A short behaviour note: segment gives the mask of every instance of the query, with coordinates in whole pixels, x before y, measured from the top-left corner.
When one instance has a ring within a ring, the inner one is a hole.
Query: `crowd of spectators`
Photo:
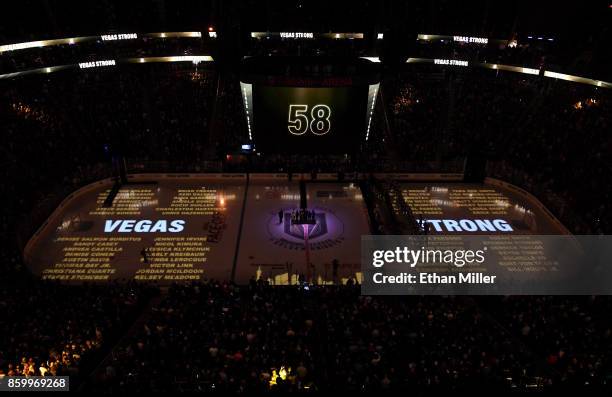
[[[603,182],[612,169],[608,160],[612,147],[612,141],[608,133],[611,107],[606,90],[548,79],[484,71],[434,71],[423,68],[396,75],[385,86],[387,105],[386,113],[396,140],[395,146],[401,148],[406,157],[422,160],[448,160],[465,158],[471,155],[484,156],[490,163],[488,174],[514,183],[537,195],[573,231],[579,234],[602,233],[611,230],[609,208],[605,207],[612,197],[612,190]]]
[[[155,161],[189,163],[194,171],[200,163],[203,167],[210,158],[209,132],[216,84],[216,73],[201,65],[163,65],[127,65],[119,70],[104,70],[76,73],[62,73],[51,76],[34,76],[3,83],[4,88],[0,94],[0,112],[5,143],[2,147],[2,176],[6,182],[7,195],[14,198],[2,215],[7,232],[13,236],[16,228],[24,227],[30,221],[22,219],[24,214],[37,215],[37,207],[44,207],[39,217],[32,218],[32,228],[40,224],[61,198],[85,183],[112,176],[111,159],[122,155],[130,166]]]
[[[309,40],[282,39],[278,37],[272,37],[268,38],[253,38],[248,43],[248,51],[251,56],[325,56],[344,57],[365,56],[372,52],[368,47],[368,41],[361,39],[353,40],[332,38],[313,41]]]
[[[361,296],[358,284],[335,287],[273,287],[253,280],[250,285],[241,287],[216,282],[173,286],[140,330],[115,349],[110,360],[96,375],[95,388],[115,392],[162,391],[308,391],[334,391],[419,390],[423,388],[458,389],[497,387],[505,388],[535,386],[543,388],[546,375],[533,366],[533,359],[475,305],[456,297],[412,297],[403,299]]]
[[[455,389],[474,387],[541,388],[563,385],[606,385],[609,380],[610,299],[600,298],[513,297],[494,300],[450,297],[412,297],[404,299],[360,296],[358,286],[274,288],[258,281],[241,287],[223,283],[172,286],[159,305],[143,312],[144,305],[156,290],[137,284],[67,286],[33,280],[24,274],[20,253],[13,239],[23,214],[30,214],[60,187],[65,194],[85,182],[110,176],[110,157],[119,153],[135,161],[187,162],[194,166],[217,158],[240,141],[244,128],[236,75],[219,84],[217,72],[198,66],[153,65],[144,69],[103,70],[9,82],[0,94],[0,113],[4,138],[2,168],[7,197],[13,198],[2,213],[0,305],[8,321],[0,333],[0,375],[73,374],[93,369],[121,336],[125,336],[87,386],[97,390],[139,391],[202,390],[250,391],[255,390],[403,390],[430,386]],[[521,185],[545,201],[551,196],[560,203],[552,209],[576,233],[609,233],[611,188],[604,182],[610,173],[609,94],[597,89],[531,77],[471,72],[443,73],[420,70],[389,76],[383,81],[384,107],[378,109],[379,117],[388,117],[389,129],[364,158],[379,165],[394,161],[390,153],[397,148],[403,159],[420,163],[453,161],[477,151],[493,161],[489,174]],[[318,158],[305,165],[299,157],[253,160],[253,166],[301,170],[304,166],[322,171],[349,171],[357,167],[350,157]],[[147,319],[133,334],[126,331],[142,315]],[[378,232],[391,230],[385,223]]]
[[[612,322],[609,317],[612,300],[605,296],[572,297],[560,296],[548,296],[528,297],[511,296],[500,298],[487,297],[482,299],[482,306],[495,314],[502,326],[514,335],[540,357],[552,371],[553,381],[571,386],[592,385],[608,385],[612,375],[612,367],[609,359],[612,334]],[[505,310],[497,310],[501,306]]]
[[[0,220],[0,270],[2,274],[0,304],[5,314],[0,340],[0,375],[72,375],[80,379],[88,374],[141,313],[144,305],[155,291],[144,285],[121,283],[110,285],[63,285],[37,280],[29,275],[23,264],[21,251],[28,238],[65,196],[84,184],[112,176],[111,157],[128,156],[131,164],[153,161],[170,161],[180,157],[192,165],[209,160],[209,124],[212,117],[217,74],[203,65],[123,65],[120,70],[103,70],[59,73],[52,76],[35,76],[3,82],[0,97],[0,119],[3,132],[2,163],[3,192],[7,198]]]
[[[76,382],[95,368],[101,356],[108,351],[140,312],[144,305],[155,291],[148,286],[131,283],[120,283],[109,285],[91,285],[73,286],[30,280],[25,276],[16,274],[14,269],[7,279],[4,275],[0,290],[0,307],[5,317],[0,334],[0,376],[70,376]]]

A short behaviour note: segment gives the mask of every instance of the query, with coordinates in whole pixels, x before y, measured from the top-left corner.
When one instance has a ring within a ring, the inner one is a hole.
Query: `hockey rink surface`
[[[164,285],[213,279],[246,283],[252,278],[263,278],[279,286],[303,280],[318,283],[346,282],[348,278],[360,276],[360,252],[361,236],[370,234],[367,210],[359,187],[352,182],[324,181],[306,181],[307,207],[315,211],[316,225],[293,225],[290,221],[291,212],[300,206],[299,180],[290,181],[281,175],[252,174],[248,182],[244,174],[184,175],[153,175],[130,176],[130,183],[121,187],[111,207],[103,205],[113,185],[109,180],[90,185],[70,195],[30,240],[23,255],[33,273],[45,279],[76,283],[134,279]],[[518,191],[501,185],[469,185],[449,183],[401,183],[400,188],[405,201],[411,206],[416,218],[428,222],[432,233],[498,233],[487,228],[511,228],[499,232],[517,234],[560,234],[562,227],[540,207]]]
[[[496,234],[551,235],[562,234],[566,232],[563,227],[552,219],[547,209],[520,190],[512,186],[501,183],[474,184],[452,183],[400,183],[400,189],[405,202],[410,206],[415,218],[428,224],[430,233],[435,234]]]
[[[238,231],[246,178],[156,178],[152,176],[123,186],[118,193],[111,207],[105,208],[103,204],[112,186],[110,182],[101,184],[68,200],[30,242],[26,250],[26,259],[35,273],[46,279],[69,281],[106,281],[118,279],[132,279],[169,284],[173,282],[186,282],[210,278],[226,280],[230,278]]]
[[[296,281],[300,276],[303,280],[321,283],[334,282],[333,265],[334,260],[338,262],[336,280],[340,282],[360,272],[360,251],[361,235],[369,234],[367,211],[359,188],[352,183],[324,182],[307,182],[306,187],[308,208],[316,213],[316,225],[291,225],[290,218],[291,211],[300,207],[299,182],[290,183],[262,178],[258,180],[252,178],[249,188],[236,271],[236,282],[240,283],[247,282],[250,277],[263,277],[278,285]],[[279,210],[285,213],[281,222],[279,216]],[[306,237],[308,241],[308,249],[306,245]]]

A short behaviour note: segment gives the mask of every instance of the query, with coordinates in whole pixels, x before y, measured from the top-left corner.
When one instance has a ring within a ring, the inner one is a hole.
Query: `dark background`
[[[266,153],[341,153],[353,153],[365,136],[367,96],[367,86],[311,88],[301,87],[283,87],[254,85],[253,94],[254,126],[253,138],[258,151]],[[307,114],[310,121],[310,114],[312,107],[318,104],[324,104],[330,107],[331,111],[330,121],[331,125],[330,131],[324,135],[315,135],[309,129],[304,135],[292,135],[288,130],[289,104],[308,104]]]

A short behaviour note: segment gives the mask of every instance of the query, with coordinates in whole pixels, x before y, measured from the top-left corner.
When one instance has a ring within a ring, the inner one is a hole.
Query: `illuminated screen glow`
[[[257,149],[263,152],[276,152],[287,151],[297,153],[350,153],[355,150],[357,144],[364,139],[366,127],[363,117],[354,116],[366,114],[368,86],[350,87],[326,87],[322,88],[298,87],[254,86],[252,104],[254,118],[253,123],[254,129],[253,136]]]

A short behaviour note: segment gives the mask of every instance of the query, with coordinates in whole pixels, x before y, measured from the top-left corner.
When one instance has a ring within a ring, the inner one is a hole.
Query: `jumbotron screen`
[[[322,88],[258,86],[254,89],[253,98],[254,122],[254,137],[257,149],[266,152],[280,152],[288,150],[303,153],[340,152],[352,151],[354,145],[365,131],[365,121],[363,116],[366,111],[367,87],[326,87]]]
[[[364,83],[328,86],[324,84],[302,85],[277,85],[261,83],[249,83],[241,82],[241,90],[247,119],[249,138],[260,153],[296,153],[309,154],[326,153],[347,154],[354,153],[358,148],[360,143],[368,139],[379,85]]]

